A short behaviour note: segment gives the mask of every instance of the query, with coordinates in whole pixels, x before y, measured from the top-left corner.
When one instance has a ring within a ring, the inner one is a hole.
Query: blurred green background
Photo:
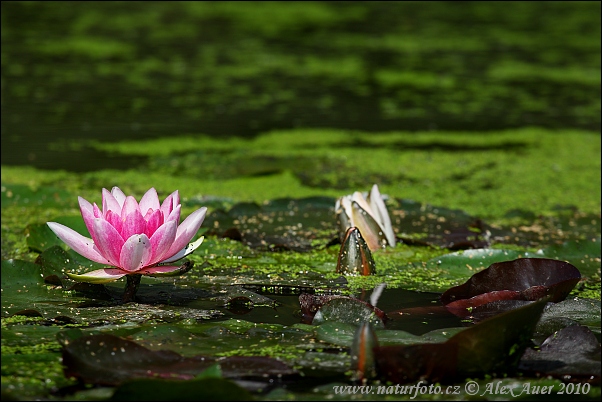
[[[92,186],[120,187],[141,194],[152,185],[169,194],[175,186],[185,194],[260,201],[282,196],[339,195],[381,184],[381,190],[394,196],[458,208],[489,218],[503,216],[508,210],[525,209],[538,213],[569,207],[595,213],[600,211],[600,2],[56,2],[2,2],[2,161],[4,182],[41,180],[19,166],[93,174],[72,189],[83,193]],[[82,176],[52,177],[45,183],[76,183]]]

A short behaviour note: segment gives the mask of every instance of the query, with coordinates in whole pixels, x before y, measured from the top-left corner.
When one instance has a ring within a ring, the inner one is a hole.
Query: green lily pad
[[[407,345],[425,343],[432,343],[443,342],[466,328],[459,327],[457,328],[451,328],[434,330],[422,335],[415,335],[403,330],[395,330],[376,328],[375,331],[379,346],[396,345]],[[339,322],[325,322],[316,329],[317,338],[322,341],[341,346],[351,347],[357,326],[352,324]]]
[[[38,303],[47,301],[52,298],[51,292],[45,284],[41,266],[33,263],[19,260],[3,260],[1,264],[2,274],[2,316],[13,314],[24,309],[35,309]]]
[[[451,279],[461,279],[466,280],[476,273],[488,267],[494,263],[517,259],[523,257],[536,257],[531,253],[526,252],[522,253],[514,250],[490,249],[469,249],[447,254],[427,261],[427,267],[436,268],[442,271],[440,276]]]
[[[575,240],[567,241],[559,245],[555,244],[542,249],[543,256],[550,258],[569,261],[579,269],[583,276],[600,275],[601,243],[601,238],[599,235],[591,239],[581,240]]]

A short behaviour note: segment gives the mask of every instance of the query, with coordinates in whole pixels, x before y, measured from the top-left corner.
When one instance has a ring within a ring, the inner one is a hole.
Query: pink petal
[[[123,222],[120,215],[117,214],[112,211],[108,211],[105,220],[109,222],[117,231],[117,232],[122,233],[123,227]],[[123,234],[122,237],[124,237]]]
[[[132,196],[127,196],[124,203],[123,207],[121,211],[121,216],[124,221],[126,217],[130,214],[135,211],[140,211],[138,203],[134,197]]]
[[[119,266],[123,269],[130,272],[137,271],[146,266],[147,266],[152,254],[152,248],[150,240],[145,234],[141,234],[137,235],[134,235],[127,239],[122,248],[119,262],[120,262]]]
[[[166,258],[169,258],[183,249],[186,245],[195,235],[201,226],[206,215],[207,209],[206,207],[202,207],[191,214],[178,226],[176,238],[169,250],[165,255]]]
[[[152,237],[156,230],[164,223],[163,214],[161,210],[157,209],[151,213],[148,217],[145,217],[146,223],[146,228],[145,232],[149,238]]]
[[[94,217],[97,218],[103,217],[103,214],[99,207],[98,207],[96,203],[93,204],[93,209]]]
[[[79,275],[67,273],[70,278],[74,280],[79,281],[97,284],[105,283],[114,281],[128,274],[128,272],[120,269],[98,269],[100,270],[91,271],[87,273]]]
[[[101,255],[97,248],[94,247],[94,242],[89,238],[83,236],[77,232],[61,224],[53,222],[48,222],[47,224],[52,231],[64,242],[72,249],[79,254],[93,261],[103,264],[111,263],[106,258]]]
[[[136,209],[126,215],[122,227],[121,234],[124,239],[127,239],[136,234],[142,234],[146,232],[146,222],[138,209]],[[128,202],[126,201],[126,207]],[[126,209],[124,207],[124,212]]]
[[[180,266],[156,266],[158,267],[153,267],[145,268],[136,272],[136,273],[149,275],[156,274],[167,273],[175,271],[181,268]]]
[[[165,222],[174,220],[177,224],[178,223],[180,219],[181,207],[181,205],[177,205],[171,212],[169,215],[166,215]]]
[[[105,217],[107,213],[110,210],[116,213],[120,214],[122,209],[121,205],[111,193],[107,190],[103,188],[102,195],[103,195],[102,199],[103,213]]]
[[[89,233],[92,234],[93,232],[92,228],[94,217],[95,219],[94,212],[94,208],[90,202],[81,197],[78,197],[78,201],[80,206],[80,210],[84,221]]]
[[[101,218],[96,218],[94,221],[93,230],[95,234],[95,238],[97,239],[96,245],[102,255],[109,261],[110,265],[120,267],[119,262],[119,258],[124,242],[123,238],[109,222]]]
[[[148,265],[152,265],[162,260],[175,240],[177,232],[177,223],[174,221],[170,221],[159,227],[150,239],[152,247],[152,257],[148,264]]]
[[[143,215],[146,215],[149,209],[154,211],[160,209],[160,205],[158,196],[155,188],[150,188],[144,195],[140,201],[139,206],[140,206],[140,210]]]
[[[123,207],[126,197],[126,196],[121,189],[116,186],[112,188],[111,192],[114,197],[117,201],[121,209]]]
[[[160,208],[162,210],[165,217],[169,216],[170,214],[176,206],[180,204],[179,199],[179,194],[178,190],[176,190],[165,199],[162,204]]]

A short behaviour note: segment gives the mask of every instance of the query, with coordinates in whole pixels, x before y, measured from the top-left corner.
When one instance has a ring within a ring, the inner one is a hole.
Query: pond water
[[[247,137],[278,129],[325,127],[372,132],[441,130],[480,132],[528,126],[600,130],[599,21],[600,9],[598,3],[528,3],[517,5],[468,3],[460,7],[444,2],[433,4],[385,2],[355,3],[322,2],[290,5],[281,2],[252,4],[216,3],[76,4],[7,2],[2,4],[2,164],[79,171],[134,167],[140,159],[105,154],[86,145],[92,140],[110,142],[128,139],[139,140],[185,134],[203,134],[222,137]]]

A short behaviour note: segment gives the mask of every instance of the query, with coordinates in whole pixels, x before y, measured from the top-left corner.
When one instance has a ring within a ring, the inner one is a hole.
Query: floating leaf
[[[44,283],[42,269],[39,265],[29,262],[18,260],[3,260],[1,264],[2,274],[2,315],[4,316],[16,313],[22,310],[32,309],[36,309],[37,302],[42,302],[50,299],[50,292]]]
[[[497,262],[502,262],[523,257],[536,257],[530,253],[523,253],[513,250],[490,249],[486,248],[482,249],[477,249],[460,251],[440,256],[427,261],[426,266],[442,270],[441,276],[445,278],[456,279],[465,279]]]
[[[85,336],[66,342],[63,347],[63,361],[66,376],[72,376],[88,383],[112,386],[120,384],[129,379],[142,378],[156,378],[188,380],[192,379],[217,361],[215,357],[198,356],[184,357],[174,352],[166,350],[152,351],[134,342],[122,339],[113,335],[104,334]],[[236,356],[218,360],[224,377],[241,379],[266,380],[288,376],[293,376],[298,373],[278,360],[266,357],[240,357]]]
[[[589,382],[596,385],[600,385],[601,375],[600,343],[594,333],[584,326],[574,325],[562,329],[545,340],[539,349],[527,349],[522,357],[519,367],[526,375],[545,376],[551,376],[562,379],[568,382]]]
[[[513,371],[529,342],[546,302],[542,300],[520,308],[506,312],[485,320],[456,334],[444,343],[389,346],[381,346],[374,349],[377,371],[385,380],[395,383],[403,383],[426,379],[433,382],[447,382],[470,377],[477,377],[487,374],[502,374]]]
[[[449,289],[441,295],[441,302],[452,312],[460,316],[468,316],[471,309],[485,304],[502,300],[535,300],[550,295],[552,303],[563,300],[580,280],[581,276],[578,270],[572,265],[566,262],[556,260],[540,258],[522,258],[510,261],[495,263],[488,268],[472,276],[466,283]]]

